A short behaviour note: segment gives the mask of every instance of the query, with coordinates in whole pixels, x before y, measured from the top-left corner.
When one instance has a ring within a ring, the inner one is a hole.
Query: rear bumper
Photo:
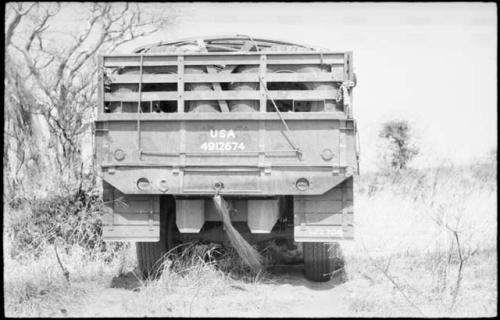
[[[200,166],[180,167],[145,164],[140,166],[135,165],[125,166],[103,166],[103,179],[124,194],[147,194],[160,195],[164,194],[179,195],[213,195],[216,191],[216,184],[220,183],[224,186],[218,192],[223,195],[260,196],[289,195],[321,195],[339,184],[346,179],[352,176],[355,169],[351,167],[327,166],[305,166],[275,165],[266,167],[250,166],[227,166],[223,169],[219,167]],[[297,188],[297,180],[306,178],[310,186],[302,191]],[[141,191],[138,187],[137,181],[145,177],[149,182],[149,186]]]

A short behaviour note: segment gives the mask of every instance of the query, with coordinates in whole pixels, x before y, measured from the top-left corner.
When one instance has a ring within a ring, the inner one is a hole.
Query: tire
[[[166,252],[164,242],[160,240],[159,242],[136,242],[136,249],[138,265],[139,270],[143,278],[154,278],[159,274],[161,263],[162,257]]]
[[[340,248],[338,244],[334,244],[317,242],[305,242],[303,245],[305,277],[310,280],[318,282],[323,281],[328,281],[331,279],[334,272],[344,267],[344,262],[340,252]]]
[[[165,255],[172,247],[172,235],[175,215],[175,211],[172,209],[171,202],[174,200],[162,197],[160,205],[160,240],[157,242],[136,242],[136,252],[139,272],[143,278],[157,278],[161,273],[163,259]]]

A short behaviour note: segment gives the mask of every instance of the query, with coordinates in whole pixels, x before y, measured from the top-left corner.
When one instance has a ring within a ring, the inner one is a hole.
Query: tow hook
[[[224,184],[221,182],[217,182],[214,184],[214,188],[217,196],[220,193],[221,189],[225,188],[224,187]]]

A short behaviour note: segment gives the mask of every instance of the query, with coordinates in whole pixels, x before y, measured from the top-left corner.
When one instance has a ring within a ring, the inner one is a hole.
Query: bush
[[[7,212],[6,235],[11,238],[12,245],[10,255],[15,257],[21,254],[39,256],[47,245],[56,244],[66,250],[73,246],[80,246],[89,253],[97,251],[102,252],[109,250],[111,255],[124,244],[118,243],[106,243],[102,241],[102,224],[101,215],[102,201],[95,190],[83,190],[77,193],[66,195],[55,195],[42,199],[34,197],[23,201],[13,201],[5,208]]]

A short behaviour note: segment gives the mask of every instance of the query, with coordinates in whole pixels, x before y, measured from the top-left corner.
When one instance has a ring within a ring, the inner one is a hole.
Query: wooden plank
[[[342,192],[341,188],[337,187],[327,192],[327,193],[320,196],[313,195],[307,196],[301,196],[300,199],[302,200],[314,202],[321,201],[342,201]],[[309,113],[304,114],[307,115],[311,113]]]
[[[137,226],[129,225],[125,226],[103,226],[103,240],[108,241],[128,241],[133,242],[140,241],[155,242],[159,241],[159,226],[153,226],[152,230],[149,226]]]
[[[144,74],[142,81],[144,83],[177,83],[178,79],[177,74]],[[120,83],[124,84],[129,83],[138,83],[140,78],[140,74],[112,74],[107,77],[110,82],[115,83]]]
[[[301,242],[332,242],[337,240],[344,239],[351,234],[346,234],[341,226],[322,226],[318,225],[306,226],[300,226],[294,225],[294,240]]]
[[[177,57],[177,73],[178,71],[177,78],[177,112],[179,113],[183,113],[185,112],[184,85],[184,61],[182,56]]]
[[[341,212],[342,208],[342,201],[328,200],[321,200],[319,201],[304,201],[304,207],[303,212],[310,213],[318,213],[323,214]]]
[[[201,54],[198,52],[183,52],[182,55],[187,56],[198,56],[202,55],[209,56],[218,56],[222,55],[227,56],[246,56],[259,55],[263,53],[261,52],[247,51],[249,52],[208,52]],[[317,56],[321,53],[317,51],[300,51],[294,52],[286,51],[288,52],[278,51],[270,51],[264,53],[269,56],[292,55],[300,56],[307,55]],[[145,56],[158,57],[175,57],[179,55],[179,53],[171,52],[173,53],[150,53],[144,54]],[[139,54],[108,54],[103,56],[106,58],[120,58],[134,56],[139,56]],[[324,56],[329,55],[334,55],[338,57],[343,56],[345,52],[343,51],[323,51],[321,52]]]
[[[267,82],[266,84],[267,79],[266,78],[267,64],[266,57],[265,55],[261,55],[261,61],[259,69],[259,76],[261,80],[259,84],[260,92],[260,112],[262,113],[266,112],[267,104],[267,100],[268,98],[266,94]]]
[[[240,113],[236,112],[227,114],[217,113],[187,113],[183,114],[175,113],[154,113],[148,114],[146,113],[141,115],[141,121],[173,121],[194,120],[205,121],[242,120],[257,120],[280,121],[279,116],[275,113],[261,113],[257,112],[245,113]],[[318,112],[296,113],[291,112],[281,114],[286,121],[301,120],[331,120],[334,127],[335,125],[335,120],[346,119],[345,113],[341,112]],[[134,113],[104,113],[106,114],[99,115],[97,121],[113,122],[134,121],[137,119],[138,115]]]
[[[224,100],[218,100],[219,107],[222,113],[223,112],[229,112],[228,103]],[[208,65],[210,66],[206,66],[207,72],[209,74],[216,74],[218,73],[216,69],[213,65]],[[221,92],[222,90],[220,83],[216,82],[211,82],[212,84],[213,90],[216,91]],[[200,39],[196,40],[199,46],[203,47],[205,53],[209,52],[208,51],[205,44],[204,40]],[[232,66],[234,67],[228,67],[227,69],[228,73],[231,73],[234,69],[236,67]]]
[[[352,225],[353,221],[353,214],[347,214],[344,216],[340,213],[331,213],[327,214],[323,213],[305,213],[305,221],[306,225],[344,225],[342,224],[348,225]]]
[[[188,83],[227,82],[259,82],[259,74],[255,73],[231,73],[223,69],[220,73],[200,74],[184,74],[184,82]],[[343,81],[341,77],[337,74],[343,72],[341,67],[339,72],[333,73],[267,73],[265,74],[267,82],[320,82]],[[177,74],[144,74],[142,83],[177,83]],[[108,79],[114,83],[139,83],[140,74],[113,74],[108,76]],[[236,66],[230,66],[233,68]]]
[[[183,96],[185,101],[198,100],[260,100],[261,94],[259,91],[241,90],[230,90],[221,92],[213,91],[186,91]],[[269,91],[268,97],[277,100],[302,100],[319,101],[327,99],[335,99],[337,95],[337,90],[279,90],[275,91]],[[174,91],[166,92],[142,92],[142,101],[165,101],[178,99],[178,93]],[[116,92],[114,93],[105,93],[105,101],[138,101],[139,97],[139,93],[135,92]]]
[[[138,226],[143,225],[149,225],[149,213],[139,213],[135,212],[131,213],[132,212],[124,213],[114,211],[113,224],[114,226],[127,225],[134,225]],[[155,212],[153,215],[153,225],[158,226],[160,217],[159,212]],[[110,220],[110,214],[103,214],[103,221],[104,225],[111,225]]]
[[[221,111],[224,112],[229,112],[229,110],[227,102],[224,100],[218,100],[219,106]],[[212,82],[212,84],[214,91],[218,92],[222,92],[222,88],[219,82]],[[207,66],[207,71],[208,73],[213,75],[217,73],[217,71],[214,66]],[[230,72],[235,69],[233,67],[232,70],[227,69]]]
[[[260,53],[255,53],[248,55],[241,54],[237,55],[230,55],[226,53],[217,55],[210,55],[208,53],[201,55],[184,55],[185,65],[194,65],[198,66],[203,65],[260,65]],[[269,65],[276,64],[325,64],[344,65],[345,61],[344,56],[339,54],[323,54],[323,60],[318,53],[313,54],[305,53],[292,55],[290,54],[271,55],[266,53],[267,59]],[[128,56],[108,56],[104,58],[104,67],[115,67],[140,66],[140,61],[139,56],[134,55]],[[144,66],[173,66],[177,65],[177,56],[158,55],[144,55]]]
[[[249,51],[255,46],[253,41],[246,41],[242,47],[241,46],[240,51],[247,52]]]

